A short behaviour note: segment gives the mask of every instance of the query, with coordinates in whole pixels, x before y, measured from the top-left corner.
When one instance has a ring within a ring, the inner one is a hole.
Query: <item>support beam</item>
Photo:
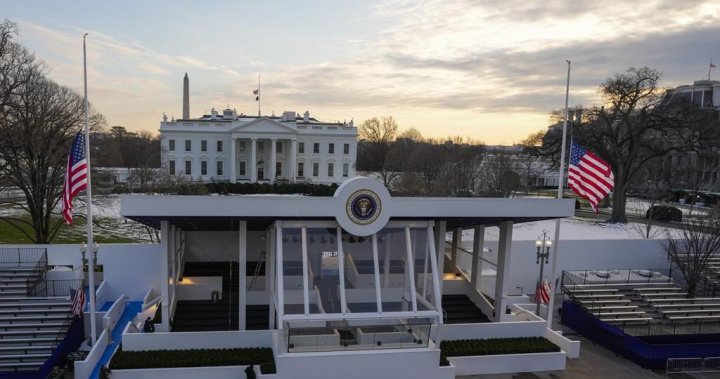
[[[437,253],[437,264],[440,294],[442,297],[443,285],[444,272],[445,252],[445,237],[447,224],[446,221],[437,221],[435,224],[435,249]]]
[[[452,233],[451,252],[450,260],[451,264],[452,272],[456,274],[460,271],[457,267],[457,260],[458,246],[460,245],[462,237],[462,228],[454,228]]]
[[[296,181],[297,163],[296,164],[297,154],[297,142],[295,138],[291,139],[289,159],[288,175],[290,180],[294,183]]]
[[[473,248],[472,262],[471,269],[471,285],[473,289],[480,291],[481,287],[482,263],[483,262],[482,257],[484,250],[484,237],[485,225],[477,225],[474,227]]]
[[[494,321],[500,321],[502,316],[505,311],[507,304],[506,298],[508,294],[510,277],[511,250],[513,221],[505,221],[500,223],[499,228],[500,229],[498,245],[498,257],[495,292],[495,308]]]
[[[269,309],[269,319],[268,321],[269,329],[275,329],[275,317],[277,297],[276,276],[276,249],[273,249],[271,242],[274,237],[273,231],[276,229],[272,226],[266,230],[266,246],[267,252],[266,257],[266,268],[265,272],[266,280],[266,285],[270,294]]]
[[[160,230],[161,228],[160,261],[161,266],[160,281],[162,302],[161,305],[162,309],[161,314],[161,324],[165,327],[165,331],[170,331],[169,323],[170,309],[169,288],[168,281],[169,283],[168,267],[169,251],[170,245],[169,240],[171,237],[169,221],[161,221]]]
[[[246,319],[247,297],[247,274],[246,270],[247,254],[247,221],[241,220],[239,223],[238,238],[239,236],[238,255],[239,274],[238,277],[239,290],[238,309],[238,322],[239,330],[246,330]]]

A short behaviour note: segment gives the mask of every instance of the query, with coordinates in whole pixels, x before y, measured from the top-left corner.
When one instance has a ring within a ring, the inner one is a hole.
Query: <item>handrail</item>
[[[250,282],[247,287],[247,290],[251,290],[253,286],[257,280],[263,263],[265,260],[266,253],[265,250],[261,250],[261,252],[256,264],[256,266],[254,270],[253,276]]]
[[[35,263],[43,261],[47,264],[47,248],[0,248],[0,264],[7,263],[17,264],[19,266],[25,263]]]

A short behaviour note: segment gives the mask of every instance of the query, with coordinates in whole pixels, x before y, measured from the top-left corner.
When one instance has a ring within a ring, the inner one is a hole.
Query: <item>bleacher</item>
[[[0,373],[37,371],[50,357],[53,349],[63,339],[72,320],[71,306],[69,296],[28,296],[28,286],[39,283],[47,269],[46,256],[42,255],[44,260],[33,261],[37,256],[36,252],[22,252],[18,250],[18,254],[26,253],[15,262],[10,262],[7,256],[15,254],[8,249],[1,249],[0,254],[0,322]],[[23,261],[29,254],[31,262]]]
[[[643,280],[631,280],[629,275],[625,275],[629,278],[623,282],[614,282],[610,280],[591,280],[578,283],[573,276],[564,276],[563,292],[571,300],[602,321],[612,325],[627,327],[626,332],[636,330],[641,325],[653,325],[646,333],[656,333],[663,330],[672,333],[694,332],[701,329],[700,323],[717,323],[720,319],[720,297],[701,297],[689,298],[687,292],[669,278],[655,281]],[[635,272],[650,272],[647,270],[631,270]],[[712,329],[705,327],[709,334]]]

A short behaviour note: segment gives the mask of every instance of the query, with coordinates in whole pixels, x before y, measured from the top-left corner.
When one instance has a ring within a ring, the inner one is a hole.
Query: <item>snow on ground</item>
[[[575,217],[564,219],[560,223],[560,240],[586,240],[609,239],[638,239],[643,237],[645,225],[636,223],[620,224],[611,224]],[[513,228],[513,240],[535,240],[542,237],[543,230],[547,231],[551,239],[555,239],[555,220],[539,221],[515,224]],[[485,228],[485,239],[489,241],[497,241],[499,237],[499,228],[495,227]],[[656,239],[666,239],[666,228],[653,226],[651,235]],[[463,240],[471,240],[473,236],[473,230],[464,230],[463,235]]]

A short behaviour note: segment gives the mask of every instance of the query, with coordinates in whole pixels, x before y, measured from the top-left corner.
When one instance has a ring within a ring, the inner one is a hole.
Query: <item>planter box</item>
[[[138,369],[117,370],[112,370],[111,377],[114,379],[206,379],[235,379],[245,377],[244,369],[248,366],[214,366],[212,367],[192,367],[170,368]]]
[[[540,353],[497,355],[457,357],[448,357],[448,359],[456,369],[455,374],[459,376],[464,375],[497,374],[523,372],[552,371],[556,371],[565,370],[566,360],[566,352],[560,352]]]

